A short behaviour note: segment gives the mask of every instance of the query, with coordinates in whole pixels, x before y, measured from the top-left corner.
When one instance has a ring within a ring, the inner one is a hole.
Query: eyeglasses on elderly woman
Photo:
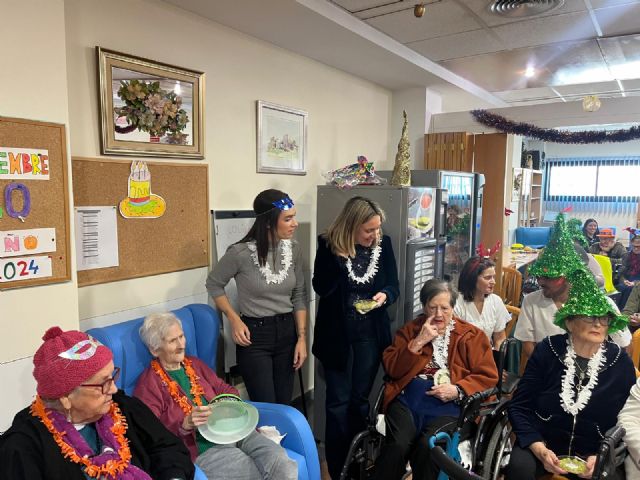
[[[607,327],[609,326],[612,320],[609,316],[606,316],[602,317],[581,317],[575,318],[587,324],[592,325],[598,324]]]
[[[115,366],[113,373],[111,377],[106,379],[103,383],[93,384],[82,384],[78,386],[85,387],[90,387],[101,388],[101,393],[104,395],[108,394],[112,387],[118,379],[120,375],[120,368]]]

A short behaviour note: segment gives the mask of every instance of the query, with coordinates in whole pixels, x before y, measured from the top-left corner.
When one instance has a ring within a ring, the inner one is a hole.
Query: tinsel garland
[[[633,126],[628,129],[591,131],[581,131],[573,132],[562,130],[543,128],[527,123],[517,122],[508,119],[504,117],[490,112],[486,110],[471,110],[471,114],[477,122],[497,130],[504,133],[514,134],[549,142],[567,144],[620,143],[640,139],[640,126]]]

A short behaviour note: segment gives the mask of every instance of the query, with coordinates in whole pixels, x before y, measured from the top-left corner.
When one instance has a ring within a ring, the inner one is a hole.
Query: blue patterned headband
[[[294,207],[294,202],[287,196],[277,201],[272,202],[272,205],[282,211],[285,211],[290,209]]]

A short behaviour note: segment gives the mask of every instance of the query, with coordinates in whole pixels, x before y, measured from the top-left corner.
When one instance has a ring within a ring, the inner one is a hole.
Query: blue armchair
[[[300,480],[321,480],[317,448],[309,424],[303,415],[293,407],[277,404],[254,402],[260,413],[259,425],[274,425],[282,433],[286,433],[282,443],[290,458],[294,459],[298,462]],[[138,331],[143,321],[143,317],[105,327],[89,329],[87,332],[112,350],[114,357],[114,365],[121,367],[121,375],[117,383],[128,395],[132,394],[139,376],[149,364],[152,358],[148,350],[140,338]],[[214,371],[216,366],[216,351],[220,328],[220,321],[217,311],[205,304],[191,304],[172,312],[181,319],[187,341],[186,354],[200,358]],[[197,470],[195,479],[205,478],[201,471]]]
[[[551,227],[518,227],[516,230],[516,243],[535,248],[545,247],[549,240],[551,231]]]

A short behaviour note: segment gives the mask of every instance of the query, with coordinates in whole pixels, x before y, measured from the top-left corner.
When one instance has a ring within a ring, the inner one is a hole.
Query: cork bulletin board
[[[151,175],[151,191],[165,199],[166,211],[160,218],[126,218],[117,213],[117,226],[119,266],[89,270],[78,271],[78,285],[84,286],[183,270],[209,266],[210,235],[208,195],[208,165],[183,164],[160,162],[146,162]],[[87,206],[117,206],[127,195],[127,184],[132,162],[127,160],[96,159],[73,157],[72,162],[74,203],[76,207]]]
[[[71,279],[70,243],[69,234],[70,215],[68,192],[68,165],[65,125],[22,119],[0,117],[0,290],[63,282]]]

